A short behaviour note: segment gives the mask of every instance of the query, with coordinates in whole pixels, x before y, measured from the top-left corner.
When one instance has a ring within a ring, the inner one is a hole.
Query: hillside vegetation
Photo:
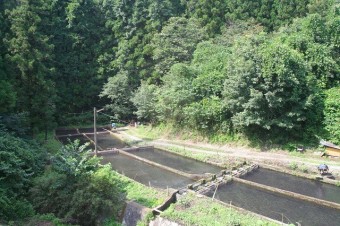
[[[321,138],[340,145],[340,42],[340,4],[337,0],[129,0],[19,0],[15,1],[0,1],[0,220],[6,221],[31,217],[36,214],[53,213],[46,218],[59,217],[70,223],[91,224],[98,221],[96,213],[118,216],[119,208],[127,195],[124,187],[118,187],[121,179],[106,167],[99,165],[98,159],[87,156],[88,149],[75,144],[58,149],[48,138],[55,127],[93,123],[93,107],[105,108],[105,115],[99,114],[98,123],[139,121],[156,125],[169,125],[179,131],[193,131],[201,136],[220,137],[219,142],[226,142],[234,137],[241,136],[260,143],[280,144],[295,143],[315,143]],[[107,191],[107,196],[99,194],[98,190]],[[37,139],[44,136],[45,141]],[[48,200],[53,193],[54,199]]]

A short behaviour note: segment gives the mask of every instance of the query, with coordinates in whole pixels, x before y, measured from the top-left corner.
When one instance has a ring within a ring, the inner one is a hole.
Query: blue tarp
[[[326,164],[322,164],[318,166],[318,170],[328,170],[328,166]]]

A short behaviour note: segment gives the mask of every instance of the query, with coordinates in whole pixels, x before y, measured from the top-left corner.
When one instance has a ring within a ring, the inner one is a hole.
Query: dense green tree
[[[191,103],[195,100],[195,96],[192,87],[192,80],[195,75],[191,68],[184,64],[174,64],[171,68],[168,74],[162,78],[164,84],[161,88],[159,99],[157,103],[157,111],[159,114],[159,120],[162,121],[171,123],[181,125],[185,124],[185,116],[183,111],[184,107]]]
[[[1,205],[0,212],[0,218],[3,220],[15,220],[34,215],[34,212],[32,206],[26,199],[28,190],[31,185],[31,181],[33,177],[38,175],[43,168],[44,153],[42,149],[38,147],[38,145],[33,142],[16,137],[2,130],[1,125],[0,126],[0,176],[1,180],[0,187],[0,201]]]
[[[58,217],[63,218],[67,221],[83,225],[94,225],[97,221],[99,217],[104,217],[108,214],[115,216],[122,206],[122,202],[124,197],[119,189],[116,172],[112,171],[110,166],[99,166],[99,158],[90,155],[91,150],[87,149],[87,145],[79,146],[79,140],[62,147],[52,160],[52,164],[50,169],[45,171],[43,175],[35,179],[33,188],[30,191],[34,206],[38,210],[42,213],[53,213]]]
[[[11,111],[15,105],[16,101],[16,94],[11,83],[10,84],[9,79],[6,73],[3,65],[3,61],[0,55],[0,114],[2,113],[6,113],[11,112]]]
[[[2,114],[11,112],[16,103],[16,93],[13,87],[13,78],[8,72],[6,60],[7,49],[3,41],[9,31],[9,26],[7,18],[5,11],[10,8],[10,2],[1,1],[0,4],[0,115]]]
[[[339,71],[340,72],[338,56],[339,45],[337,47],[336,41],[332,38],[333,34],[340,34],[339,30],[333,30],[334,17],[330,17],[330,19],[323,18],[317,14],[313,14],[304,18],[296,20],[290,27],[282,30],[282,33],[279,37],[281,41],[286,43],[304,55],[305,60],[308,65],[309,73],[317,79],[320,87],[323,88],[328,88],[339,85],[340,79]]]
[[[313,82],[308,79],[306,66],[302,55],[289,47],[276,42],[267,44],[263,44],[254,51],[252,46],[246,43],[242,42],[236,46],[235,53],[231,56],[227,71],[227,77],[225,84],[224,94],[226,107],[233,113],[232,120],[235,127],[243,129],[246,128],[246,131],[266,134],[266,130],[277,136],[281,131],[293,131],[297,133],[307,130],[307,125],[311,126],[321,122],[322,118],[316,116],[320,115],[320,109],[317,108],[319,100],[315,91]]]
[[[137,110],[138,111],[134,112],[137,116],[139,120],[151,122],[156,122],[157,120],[157,116],[156,105],[157,103],[160,90],[156,85],[152,84],[147,84],[146,82],[142,82],[141,86],[139,87],[133,95],[131,99],[132,102],[137,109]]]
[[[223,0],[190,0],[184,2],[186,3],[187,17],[194,18],[200,21],[207,30],[209,36],[213,37],[221,33],[221,28],[227,23],[225,16],[227,8],[227,1]]]
[[[71,112],[79,112],[88,110],[100,103],[99,94],[103,84],[107,78],[105,73],[98,73],[100,67],[98,60],[100,55],[107,46],[101,46],[109,30],[105,26],[105,19],[103,14],[96,2],[91,0],[72,0],[65,5],[64,1],[60,1],[56,13],[60,13],[60,18],[56,22],[57,26],[61,28],[61,34],[57,29],[54,41],[61,43],[57,51],[59,65],[58,70],[58,78],[57,83],[60,99],[59,103],[62,105],[62,111]],[[66,10],[66,15],[62,12]]]
[[[340,145],[340,103],[340,87],[335,87],[326,91],[325,106],[324,112],[325,116],[324,125],[327,132],[328,139],[336,144]]]
[[[129,78],[127,72],[120,72],[115,76],[109,78],[107,83],[105,84],[101,93],[100,94],[101,97],[107,97],[111,102],[106,107],[112,110],[115,117],[119,119],[126,119],[131,118],[133,113],[134,107],[130,99],[132,95],[133,90],[133,86],[129,82]]]
[[[153,53],[154,60],[156,61],[155,70],[153,78],[156,83],[160,82],[160,78],[161,78],[170,70],[171,66],[177,63],[188,63],[192,59],[192,55],[195,50],[197,44],[201,41],[207,38],[206,32],[201,26],[198,20],[194,19],[187,19],[179,17],[170,18],[167,25],[163,27],[162,31],[154,36],[153,41],[154,52]]]
[[[288,24],[292,22],[294,18],[298,17],[302,17],[306,15],[308,11],[307,5],[309,4],[310,0],[254,0],[256,1],[248,0],[231,0],[226,2],[227,6],[226,18],[231,21],[240,20],[247,20],[252,18],[265,27],[267,31],[271,31],[277,29],[282,26]]]
[[[51,63],[53,46],[49,42],[49,37],[42,32],[48,25],[45,13],[49,8],[50,2],[47,1],[43,2],[36,0],[23,0],[18,3],[17,7],[9,12],[8,18],[11,24],[11,34],[6,41],[9,51],[8,57],[11,61],[13,65],[12,69],[10,73],[16,74],[16,79],[15,86],[21,88],[16,90],[18,94],[17,107],[19,111],[25,111],[29,112],[29,116],[31,127],[34,130],[47,128],[53,120],[55,91],[53,80],[53,67]]]

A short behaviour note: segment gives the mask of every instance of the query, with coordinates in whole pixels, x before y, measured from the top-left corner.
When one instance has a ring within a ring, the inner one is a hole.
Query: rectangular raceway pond
[[[94,150],[94,144],[87,138],[81,134],[77,135],[75,135],[67,136],[65,135],[57,137],[58,140],[64,145],[70,144],[69,143],[69,141],[74,142],[72,141],[78,140],[80,141],[80,145],[84,145],[85,143],[89,143],[88,149],[89,148],[93,150]]]
[[[56,128],[55,134],[56,132],[56,136],[70,135],[79,134],[77,129],[68,129],[58,128],[57,130]]]
[[[308,202],[296,199],[286,196],[263,190],[237,182],[230,182],[226,184],[219,185],[215,197],[217,199],[228,204],[231,202],[232,205],[254,212],[285,223],[298,225],[297,222],[304,226],[336,226],[340,225],[340,210],[329,208]],[[205,194],[212,198],[214,193],[214,189]]]
[[[162,169],[137,160],[128,156],[121,154],[111,154],[109,155],[105,155],[102,160],[102,164],[111,163],[112,168],[118,172],[124,175],[145,185],[154,187],[163,188],[167,188],[167,187],[176,189],[184,187],[194,181],[185,177]]]
[[[289,191],[316,198],[338,203],[340,203],[340,187],[305,178],[303,178],[263,168],[260,168],[242,177],[242,178],[246,180],[270,186]]]
[[[129,153],[133,154],[138,156],[160,164],[188,173],[195,174],[213,173],[214,174],[220,172],[222,168],[209,164],[192,159],[185,157],[159,149],[153,148],[145,148],[134,151],[129,151]]]
[[[117,137],[108,132],[102,132],[97,134],[97,145],[101,147],[102,149],[117,148],[123,148],[129,146],[126,144],[121,140]],[[94,140],[94,135],[92,134],[87,134],[88,137],[92,140]]]

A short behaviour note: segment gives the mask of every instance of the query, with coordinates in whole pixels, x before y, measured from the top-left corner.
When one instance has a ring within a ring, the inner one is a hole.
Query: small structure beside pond
[[[335,145],[334,143],[333,145],[333,143],[322,140],[321,139],[320,144],[324,146],[326,150],[326,154],[331,156],[335,156],[340,157],[340,147]]]

